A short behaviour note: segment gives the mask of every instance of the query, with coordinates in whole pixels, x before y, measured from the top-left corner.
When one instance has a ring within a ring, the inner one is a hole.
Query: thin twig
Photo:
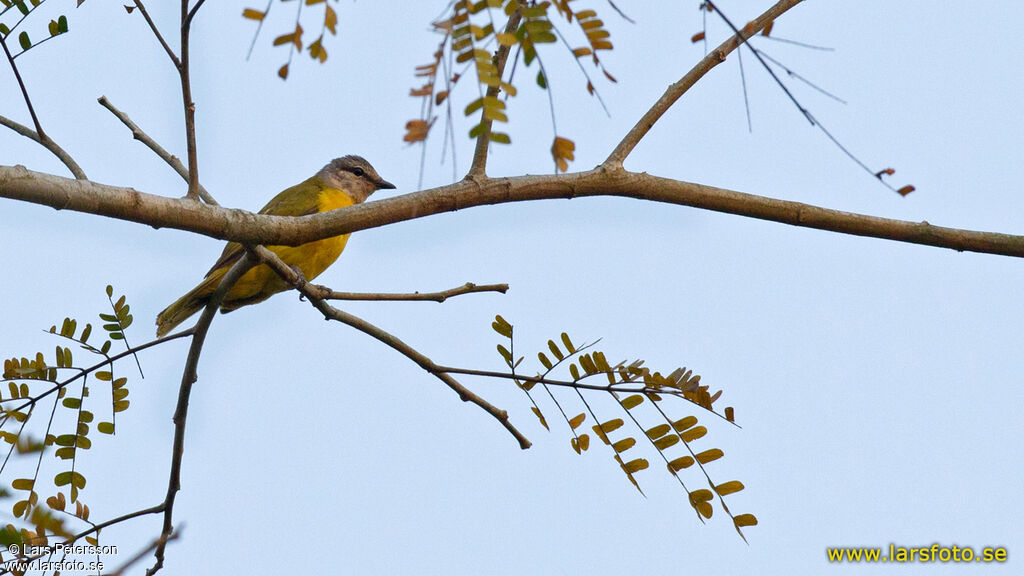
[[[310,285],[311,290],[316,291],[319,297],[326,300],[373,301],[432,301],[440,303],[452,297],[469,293],[492,292],[506,293],[509,288],[508,284],[477,285],[473,283],[467,283],[458,287],[436,292],[426,293],[361,293],[333,291],[324,286]]]
[[[167,43],[154,22],[151,18],[141,0],[134,0],[135,5],[143,16],[145,20],[161,45],[171,60],[176,69],[180,69],[181,63],[170,47]]]
[[[485,111],[481,109],[481,122],[484,128],[477,139],[474,155],[467,177],[472,178],[486,177],[486,164],[492,121],[486,117]],[[511,46],[506,45],[500,45],[495,53],[494,62],[497,69],[497,77],[502,79]],[[505,34],[514,34],[518,28],[521,18],[521,10],[517,9],[509,18],[504,30]],[[500,86],[489,86],[485,98],[496,98],[500,90]]]
[[[97,101],[113,114],[127,127],[131,130],[133,138],[144,144],[161,158],[187,182],[189,178],[188,170],[177,157],[168,152],[140,128],[124,113],[112,105],[105,96],[101,96]],[[198,189],[200,197],[207,203],[215,206],[219,204],[200,183]]]
[[[284,280],[297,288],[326,318],[336,320],[356,329],[372,337],[404,355],[426,371],[439,379],[459,395],[461,400],[475,404],[498,420],[515,438],[523,450],[531,446],[530,441],[517,429],[511,423],[507,412],[496,407],[463,386],[427,357],[393,335],[357,317],[342,311],[326,303],[310,285],[274,253],[262,247],[256,247],[254,250],[262,262],[270,267]]]
[[[181,10],[180,45],[181,56],[178,68],[181,88],[184,111],[188,168],[188,190],[185,197],[197,202],[199,197],[198,160],[196,138],[195,115],[195,105],[191,94],[189,45],[190,23],[195,13],[188,10],[188,0],[181,0]],[[200,6],[202,2],[200,1],[195,8]]]
[[[171,535],[162,535],[149,544],[150,545],[139,551],[125,562],[115,571],[107,576],[120,576],[149,553],[154,550],[159,546],[165,545],[166,543],[179,537],[183,526],[179,526]]]
[[[167,492],[163,505],[164,520],[161,535],[169,538],[173,533],[173,509],[177,492],[180,490],[180,480],[188,407],[193,384],[198,380],[197,368],[203,345],[214,316],[229,289],[256,263],[255,258],[247,254],[231,267],[211,296],[193,330],[193,337],[183,370],[177,403],[173,418],[174,434],[171,463]],[[166,540],[156,546],[154,554],[155,564],[146,572],[147,576],[155,574],[163,565]]]
[[[677,82],[669,86],[667,90],[624,137],[605,161],[603,165],[609,168],[619,168],[625,159],[669,108],[698,81],[717,65],[724,61],[729,54],[745,42],[745,38],[757,33],[771,22],[803,0],[781,0],[744,27],[741,35],[733,35],[706,56],[684,76]]]
[[[69,170],[74,175],[76,179],[83,180],[87,180],[86,174],[68,153],[55,142],[47,136],[40,137],[40,135],[33,130],[19,123],[2,116],[0,116],[0,125],[6,126],[17,133],[30,139],[36,142],[44,147],[57,157]]]
[[[35,127],[35,131],[41,138],[45,138],[45,133],[36,114],[30,98],[28,94],[27,89],[9,49],[6,42],[4,35],[0,34],[0,44],[14,74]]]

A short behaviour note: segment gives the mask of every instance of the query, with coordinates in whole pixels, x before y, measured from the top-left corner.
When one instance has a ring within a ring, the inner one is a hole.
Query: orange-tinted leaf
[[[569,424],[571,429],[575,430],[577,428],[585,421],[586,415],[585,413],[581,413],[569,420]]]
[[[907,185],[907,186],[902,187],[896,191],[902,196],[905,196],[914,191],[915,187],[911,185]]]
[[[738,481],[729,481],[715,486],[715,490],[719,495],[724,496],[743,490],[745,485]]]
[[[691,42],[694,43],[701,41],[705,39],[705,34],[704,32],[700,32],[695,34],[691,37]]]
[[[243,17],[249,19],[258,21],[262,21],[266,15],[264,12],[253,9],[247,8],[243,10]]]
[[[752,514],[742,514],[734,517],[734,526],[739,527],[753,526],[758,524],[756,517]]]
[[[696,455],[696,460],[702,464],[706,464],[720,458],[724,455],[722,451],[716,448],[713,448],[697,454]]]

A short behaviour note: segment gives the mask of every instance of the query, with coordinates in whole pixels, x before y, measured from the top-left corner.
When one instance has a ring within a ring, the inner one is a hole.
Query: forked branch
[[[319,296],[319,291],[309,284],[275,254],[261,246],[254,249],[261,261],[275,271],[279,276],[299,290],[326,318],[336,320],[356,329],[372,337],[397,351],[440,380],[459,395],[461,400],[475,404],[499,421],[517,441],[522,449],[530,448],[531,443],[511,422],[507,412],[496,407],[466,388],[430,359],[393,335],[355,316],[340,310],[330,305]]]

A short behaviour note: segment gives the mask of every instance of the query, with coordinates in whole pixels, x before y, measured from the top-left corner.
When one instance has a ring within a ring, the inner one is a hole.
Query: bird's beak
[[[376,184],[378,189],[395,189],[396,187],[395,185],[387,181],[380,179]]]

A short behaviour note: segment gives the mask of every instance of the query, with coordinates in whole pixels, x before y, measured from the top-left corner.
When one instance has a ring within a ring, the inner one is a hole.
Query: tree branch
[[[320,299],[331,300],[368,301],[433,301],[441,303],[452,297],[465,294],[484,292],[495,292],[506,293],[509,288],[508,284],[477,285],[473,283],[467,283],[458,287],[431,293],[361,293],[332,291],[326,286],[309,284],[310,289],[315,292]]]
[[[318,291],[310,285],[274,253],[262,247],[255,247],[259,259],[276,272],[280,277],[294,286],[327,318],[341,322],[372,337],[404,355],[426,371],[439,379],[459,395],[460,399],[465,402],[472,402],[498,420],[515,438],[523,450],[531,446],[530,441],[511,424],[507,412],[496,407],[463,386],[427,357],[393,335],[355,316],[342,311],[328,304],[318,295]]]
[[[57,157],[69,170],[74,175],[76,179],[83,180],[87,180],[86,174],[68,153],[45,134],[41,136],[35,131],[19,123],[2,116],[0,116],[0,124],[9,128],[17,133],[30,139],[36,142],[44,147]]]
[[[97,101],[113,114],[127,127],[131,130],[133,138],[144,144],[161,158],[188,183],[189,173],[187,169],[176,156],[172,155],[134,123],[127,115],[112,105],[105,96],[101,96]],[[216,201],[200,183],[197,190],[201,198],[208,204],[219,205]]]
[[[470,207],[546,199],[568,199],[590,196],[616,196],[688,206],[815,229],[967,251],[1024,257],[1024,236],[934,226],[926,221],[910,222],[851,213],[796,202],[776,199],[640,173],[600,168],[586,172],[556,175],[489,178],[474,182],[464,182],[303,217],[265,215],[143,193],[135,190],[39,173],[20,167],[0,167],[0,196],[65,209],[113,217],[157,227],[168,227],[195,232],[215,238],[262,245],[297,245],[320,239]]]
[[[486,176],[486,165],[492,122],[486,115],[481,109],[481,122],[485,127],[477,138],[475,150],[470,169],[467,174],[467,178],[477,178]],[[497,76],[500,80],[503,76],[511,46],[501,45],[497,50],[494,57],[494,62],[497,69]],[[521,18],[521,9],[516,9],[509,19],[504,30],[505,34],[514,34],[518,28]],[[496,98],[500,90],[500,86],[489,86],[486,92],[486,98]]]
[[[4,35],[0,34],[0,45],[5,55],[14,74],[35,127],[35,131],[41,139],[46,137],[44,131],[36,114],[27,91],[26,87],[6,42]]]
[[[190,13],[188,9],[188,0],[181,0],[181,10],[180,45],[181,56],[178,68],[180,80],[184,110],[188,168],[188,190],[185,197],[193,201],[198,201],[199,195],[198,163],[195,122],[195,104],[192,100],[190,78],[189,38],[191,22],[195,12]],[[195,8],[198,9],[202,2],[198,2]]]
[[[180,69],[181,63],[165,40],[154,22],[149,15],[141,0],[134,0],[135,5],[143,16],[145,20],[161,45],[171,60],[176,69]]]
[[[620,167],[625,159],[652,127],[676,101],[713,68],[724,61],[729,54],[740,46],[750,37],[758,33],[770,23],[803,0],[781,0],[748,24],[741,30],[742,36],[738,35],[732,36],[708,54],[684,76],[677,82],[669,86],[667,90],[624,137],[602,165],[612,169]]]
[[[160,542],[154,552],[155,564],[146,572],[147,576],[151,576],[162,568],[167,539],[173,535],[174,529],[172,521],[176,493],[180,490],[180,478],[184,444],[185,428],[192,385],[198,380],[197,369],[199,359],[205,339],[214,316],[229,289],[255,264],[255,258],[248,253],[234,264],[221,281],[203,310],[193,330],[193,337],[183,371],[176,408],[173,418],[174,426],[174,436],[167,492],[162,506],[164,516]]]

